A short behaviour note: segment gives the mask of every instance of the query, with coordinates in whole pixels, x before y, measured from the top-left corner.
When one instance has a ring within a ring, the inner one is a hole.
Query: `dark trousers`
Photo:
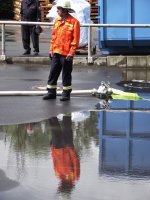
[[[21,26],[22,38],[23,46],[25,50],[29,52],[31,51],[30,44],[30,36],[33,44],[33,47],[35,52],[39,52],[39,35],[34,32],[34,27],[36,26],[27,25],[23,25]]]
[[[50,118],[49,121],[50,126],[51,130],[52,138],[50,144],[54,146],[56,148],[63,148],[67,146],[72,147],[74,146],[73,141],[73,136],[72,125],[71,116],[63,116],[63,118],[62,123],[60,123],[57,117]]]
[[[71,87],[72,83],[72,76],[71,72],[72,74],[73,65],[73,61],[68,61],[66,60],[66,56],[58,54],[55,53],[52,59],[51,64],[50,75],[49,73],[48,84],[50,86],[56,86],[57,84],[57,82],[61,72],[62,70],[62,81],[63,87]],[[71,92],[71,89],[68,89],[69,92]],[[50,90],[49,88],[48,90]]]

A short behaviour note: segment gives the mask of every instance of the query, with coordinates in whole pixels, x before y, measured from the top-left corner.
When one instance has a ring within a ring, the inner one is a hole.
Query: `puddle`
[[[141,199],[148,200],[150,196],[149,185],[150,187],[150,122],[149,124],[150,115],[149,111],[136,110],[132,111],[124,110],[102,110],[98,111],[91,111],[77,112],[70,114],[57,116],[46,120],[34,123],[10,125],[8,126],[0,126],[0,150],[1,154],[0,161],[0,180],[4,180],[0,185],[0,200],[12,200],[20,199],[25,200],[30,199],[34,200],[51,199],[58,200],[56,199],[74,200],[78,199],[97,200],[111,199],[136,200]]]

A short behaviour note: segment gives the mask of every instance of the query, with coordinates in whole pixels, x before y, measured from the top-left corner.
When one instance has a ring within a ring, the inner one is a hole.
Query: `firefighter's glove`
[[[66,60],[68,61],[72,61],[73,60],[73,56],[69,54],[66,56]]]

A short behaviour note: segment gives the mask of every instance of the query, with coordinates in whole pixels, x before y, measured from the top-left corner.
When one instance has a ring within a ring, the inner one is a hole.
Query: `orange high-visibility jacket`
[[[57,149],[52,146],[54,145],[51,145],[51,148],[50,148],[53,160],[54,168],[56,176],[60,179],[65,181],[74,182],[79,179],[80,173],[80,165],[79,158],[74,148],[72,147],[66,147]]]
[[[64,22],[62,22],[60,17],[56,18],[52,31],[52,36],[50,44],[50,52],[56,53],[67,56],[69,54],[73,56],[75,56],[74,55],[79,44],[80,34],[80,25],[79,21],[75,18],[72,16],[70,14]]]

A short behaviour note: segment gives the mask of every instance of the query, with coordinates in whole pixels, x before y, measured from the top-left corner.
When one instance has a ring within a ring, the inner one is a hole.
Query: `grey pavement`
[[[90,110],[95,110],[95,105],[99,100],[95,97],[91,95],[72,95],[70,101],[66,102],[60,102],[59,97],[55,100],[44,101],[41,96],[0,96],[0,124],[17,124],[29,122],[34,122],[49,118],[53,116],[57,116],[59,114],[64,114],[73,112],[77,111]],[[36,65],[24,64],[12,64],[0,63],[0,91],[23,91],[27,90],[35,91],[38,86],[46,86],[48,76],[49,72],[49,66],[47,65],[43,66],[35,64]],[[97,88],[100,85],[101,81],[110,81],[112,86],[116,87],[116,83],[122,79],[122,70],[118,68],[113,68],[110,71],[107,67],[95,68],[96,69],[75,67],[72,74],[73,76],[73,90],[81,90]],[[61,76],[58,82],[58,86],[61,87]]]
[[[43,27],[43,32],[40,36],[40,53],[38,57],[33,56],[27,57],[21,56],[24,51],[22,45],[20,27],[8,26],[6,28],[6,55],[10,58],[17,58],[16,61],[11,64],[4,62],[0,62],[0,91],[17,91],[34,90],[38,86],[46,86],[50,65],[50,61],[48,55],[49,50],[50,34],[50,28]],[[55,116],[61,113],[67,113],[84,110],[95,109],[95,105],[99,99],[90,95],[81,95],[71,96],[71,97],[71,101],[67,102],[59,102],[59,96],[56,100],[48,101],[43,101],[41,96],[0,96],[0,124],[11,124],[18,123],[33,122],[48,118],[52,116]],[[106,67],[96,68],[95,69],[85,63],[85,67],[83,69],[83,60],[81,59],[82,55],[74,56],[79,59],[79,64],[74,65],[73,78],[73,90],[80,90],[98,88],[101,81],[110,81],[112,85],[116,83],[117,79],[119,82],[122,78],[122,74],[121,69],[111,68],[111,70],[107,69]],[[61,87],[61,76],[57,85]],[[97,33],[95,30],[95,42],[97,39]],[[87,54],[83,56],[86,61]]]
[[[16,56],[22,56],[22,54],[24,51],[23,47],[22,46],[21,32],[19,24],[17,27],[17,25],[13,26],[13,25],[11,26],[6,26],[6,55],[9,57]],[[51,31],[51,27],[43,26],[43,31],[40,35],[40,52],[39,57],[48,57],[49,48],[50,42]],[[92,46],[95,46],[98,42],[98,32],[96,28],[93,28],[93,34],[92,38],[93,38]],[[31,50],[33,50],[32,46],[32,41],[31,44]],[[84,51],[87,56],[87,51],[88,50]],[[33,51],[31,53],[31,58],[33,55]],[[82,47],[82,53],[83,51],[84,47],[83,49]],[[99,52],[98,48],[97,51],[98,52]]]
[[[21,31],[20,26],[6,26],[6,55],[11,57],[14,56],[19,56],[23,57],[22,55],[24,51],[22,44]],[[43,27],[43,33],[41,33],[40,38],[40,57],[48,57],[49,46],[50,36],[50,28],[48,27]],[[31,43],[31,48],[32,52],[30,53],[33,53],[32,42]],[[32,57],[32,54],[31,55]]]

